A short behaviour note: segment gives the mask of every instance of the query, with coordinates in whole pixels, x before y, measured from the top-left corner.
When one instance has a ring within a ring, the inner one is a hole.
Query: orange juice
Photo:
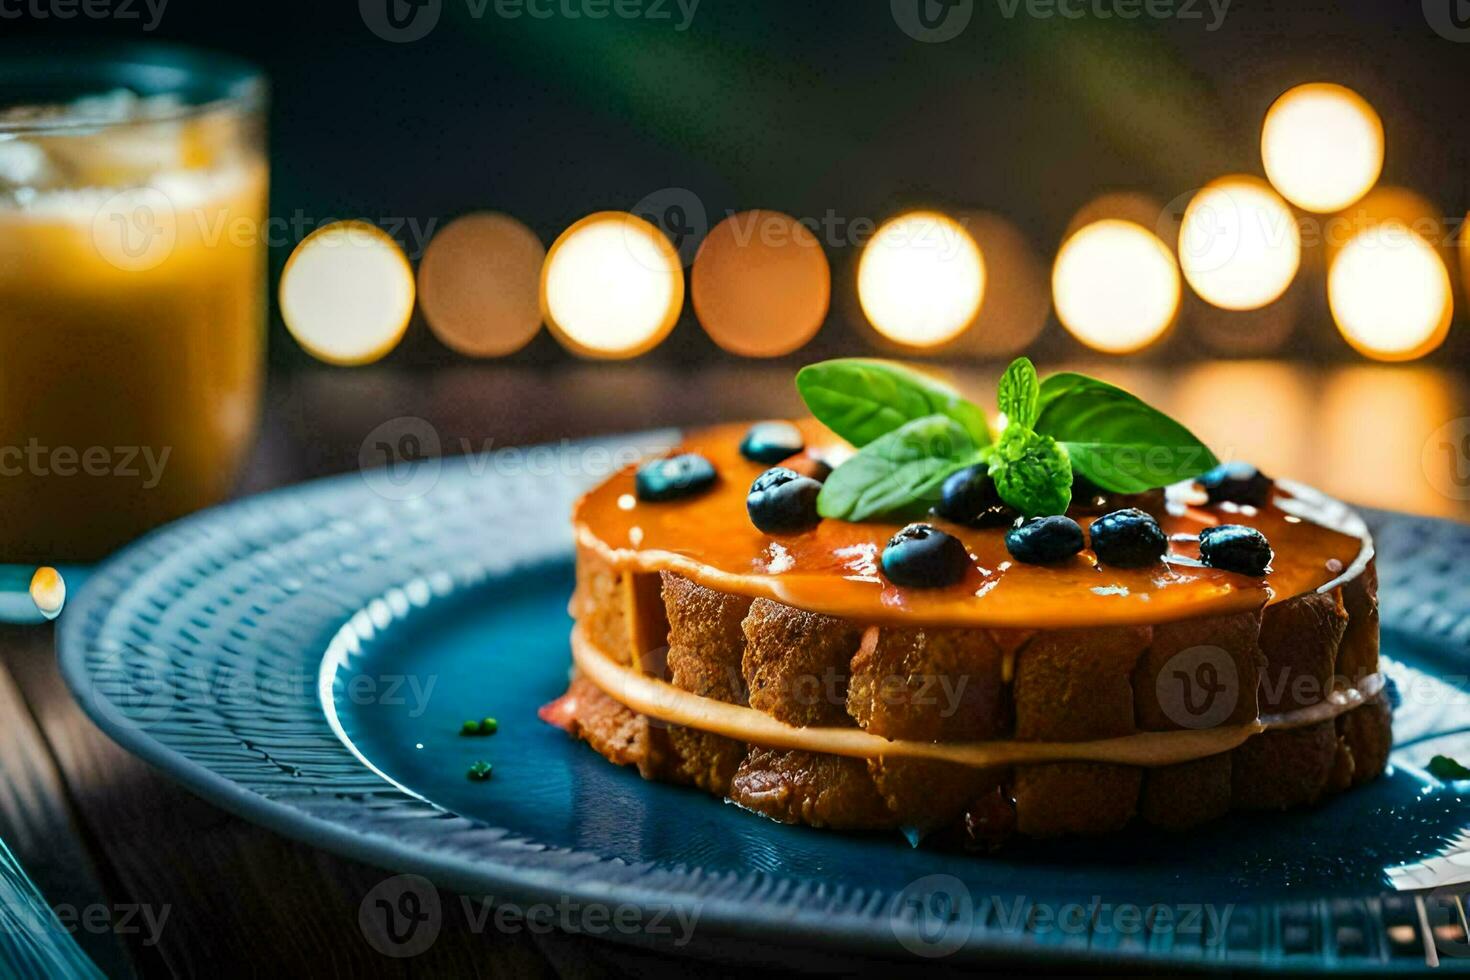
[[[265,234],[267,171],[260,139],[258,108],[223,107],[80,128],[44,129],[0,143],[0,177],[9,169],[10,184],[0,199],[0,561],[90,560],[101,556],[151,527],[217,501],[228,493],[253,440],[262,378],[265,319]]]

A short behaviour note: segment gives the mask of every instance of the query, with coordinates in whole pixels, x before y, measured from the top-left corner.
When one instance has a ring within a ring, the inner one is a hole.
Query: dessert
[[[1363,523],[1346,507],[1309,488],[1218,461],[1186,429],[1119,389],[1076,374],[1040,380],[1024,358],[1008,368],[999,388],[1005,427],[996,435],[982,411],[939,383],[892,363],[844,360],[804,368],[797,383],[816,418],[782,430],[731,424],[689,434],[676,454],[619,472],[577,502],[572,683],[542,714],[614,762],[636,766],[645,778],[690,784],[778,821],[844,829],[899,829],[909,836],[990,849],[1008,838],[1110,833],[1134,821],[1178,831],[1238,810],[1273,810],[1313,803],[1377,777],[1389,754],[1391,710],[1378,664],[1377,606],[1372,543]],[[773,443],[790,452],[773,469]]]

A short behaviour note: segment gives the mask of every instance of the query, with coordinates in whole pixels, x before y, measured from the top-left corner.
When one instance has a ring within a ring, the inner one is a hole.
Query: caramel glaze
[[[900,522],[850,522],[828,519],[803,534],[772,536],[757,530],[747,516],[745,500],[750,484],[768,466],[743,459],[738,448],[747,424],[732,424],[688,433],[681,450],[703,454],[719,474],[715,486],[698,496],[667,502],[639,502],[634,492],[635,465],[622,470],[577,501],[573,515],[578,539],[622,571],[673,571],[715,590],[776,600],[801,609],[865,622],[1018,629],[1148,624],[1245,611],[1311,591],[1327,590],[1358,573],[1372,555],[1372,543],[1362,522],[1343,506],[1305,487],[1278,481],[1272,502],[1264,507],[1199,507],[1186,485],[1170,489],[1168,512],[1158,516],[1171,544],[1167,560],[1140,570],[1101,566],[1089,550],[1060,565],[1036,566],[1013,561],[1004,547],[1004,528],[980,529],[929,519],[967,544],[974,566],[957,585],[934,589],[901,588],[888,582],[880,572],[880,554]],[[1197,534],[1203,527],[1226,523],[1254,525],[1269,539],[1276,556],[1266,577],[1257,578],[1203,566],[1198,560]],[[837,460],[852,450],[813,420],[800,423],[810,454]],[[1085,529],[1094,518],[1075,514]]]

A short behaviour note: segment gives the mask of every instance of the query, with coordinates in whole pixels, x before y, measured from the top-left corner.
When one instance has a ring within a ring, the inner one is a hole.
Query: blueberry
[[[749,429],[740,445],[740,452],[745,458],[755,462],[770,464],[778,463],[802,451],[804,447],[804,440],[799,429],[789,422],[771,421],[755,424]]]
[[[1133,507],[1112,512],[1095,519],[1090,528],[1091,548],[1102,564],[1120,567],[1142,567],[1158,561],[1167,551],[1167,539],[1157,520],[1146,512]]]
[[[990,508],[1001,505],[994,483],[988,476],[988,467],[984,463],[972,465],[959,470],[947,477],[942,485],[940,503],[933,509],[936,516],[961,524],[972,524]]]
[[[639,500],[650,502],[668,501],[691,496],[704,492],[714,484],[716,477],[715,469],[708,459],[695,453],[685,453],[649,461],[638,469],[635,479],[636,494]]]
[[[983,528],[1014,527],[1020,520],[1022,516],[1019,511],[1003,503],[998,503],[987,508],[971,521],[971,525],[977,528]]]
[[[820,520],[817,510],[817,498],[822,488],[821,483],[785,467],[773,467],[759,476],[752,484],[746,501],[747,511],[752,522],[758,529],[769,534],[790,533],[803,531],[815,526]]]
[[[1266,537],[1256,528],[1235,524],[1229,524],[1204,528],[1199,535],[1201,558],[1205,565],[1252,576],[1260,576],[1265,574],[1274,554]]]
[[[964,545],[959,539],[928,524],[914,523],[905,527],[892,537],[883,551],[881,561],[884,574],[897,585],[922,588],[947,586],[960,581],[971,564],[971,559]]]
[[[1005,539],[1007,550],[1018,561],[1031,564],[1048,564],[1062,561],[1080,552],[1084,546],[1083,532],[1079,524],[1070,518],[1058,515],[1032,519],[1007,532]]]
[[[1273,480],[1248,463],[1235,461],[1220,464],[1200,476],[1197,481],[1206,491],[1209,502],[1213,504],[1227,502],[1261,507],[1266,504],[1273,486]]]

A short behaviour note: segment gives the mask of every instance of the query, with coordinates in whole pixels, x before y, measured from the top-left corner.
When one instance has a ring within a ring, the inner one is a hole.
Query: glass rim
[[[225,110],[248,112],[265,107],[269,86],[262,70],[249,61],[228,54],[159,42],[95,42],[63,45],[39,51],[35,45],[0,44],[0,111],[34,105],[60,104],[118,89],[128,89],[145,96],[172,94],[182,97],[178,104],[152,114],[123,119],[64,115],[56,118],[0,119],[0,139],[29,135],[58,135],[181,121]],[[37,93],[34,98],[14,97],[9,93],[30,88]]]

